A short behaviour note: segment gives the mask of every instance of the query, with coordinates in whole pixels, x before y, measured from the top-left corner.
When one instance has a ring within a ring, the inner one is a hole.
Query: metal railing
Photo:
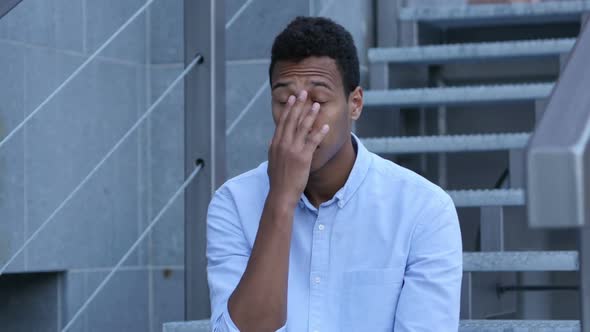
[[[16,7],[22,0],[0,0],[0,19],[5,15],[9,13],[12,9]]]
[[[573,227],[590,226],[590,180],[587,176],[590,165],[590,153],[588,149],[590,142],[590,95],[588,88],[590,84],[590,25],[586,24],[557,83],[554,88],[543,116],[530,140],[527,152],[528,207],[530,227]]]
[[[590,24],[585,23],[567,63],[553,91],[543,116],[529,143],[526,160],[527,192],[527,201],[529,225],[534,228],[579,228],[580,278],[580,291],[582,331],[590,330],[590,114]]]
[[[72,200],[122,144],[131,136],[173,90],[180,81],[184,80],[185,168],[185,179],[168,201],[109,272],[107,275],[65,325],[61,331],[68,331],[88,306],[96,297],[181,194],[185,195],[185,210],[185,281],[186,285],[185,298],[186,306],[185,319],[209,318],[210,312],[206,278],[205,243],[206,210],[211,195],[224,179],[225,132],[224,91],[225,87],[224,74],[225,61],[224,48],[224,14],[223,1],[207,0],[184,0],[184,36],[185,68],[146,111],[137,120],[55,209],[5,262],[0,262],[0,277],[9,266],[38,235],[44,229],[54,220],[56,215]],[[106,48],[131,24],[141,15],[145,14],[148,8],[155,0],[148,0],[128,19],[21,122],[14,127],[0,142],[0,150],[41,111],[93,61]],[[0,17],[16,6],[20,1],[11,0],[0,3]],[[193,181],[199,174],[201,181]],[[193,70],[198,64],[200,70]]]

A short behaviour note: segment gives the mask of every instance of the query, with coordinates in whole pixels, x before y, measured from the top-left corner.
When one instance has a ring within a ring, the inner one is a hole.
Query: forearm
[[[246,269],[237,287],[229,299],[228,306],[232,320],[241,331],[276,331],[286,323],[287,309],[288,275],[289,259],[294,207],[281,198],[270,194],[267,198],[254,244]]]
[[[320,107],[317,102],[305,111],[308,91],[302,90],[297,98],[293,95],[289,96],[287,103],[277,122],[277,127],[269,148],[268,174],[270,189],[263,211],[256,237],[248,262],[240,281],[228,300],[228,308],[231,321],[242,331],[275,331],[286,324],[290,246],[295,208],[308,182],[314,153],[330,129],[326,123],[320,128],[312,129]]]

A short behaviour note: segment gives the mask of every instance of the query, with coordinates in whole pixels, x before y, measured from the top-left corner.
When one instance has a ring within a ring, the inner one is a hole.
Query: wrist
[[[300,199],[300,194],[299,196],[292,193],[286,192],[282,192],[270,190],[268,195],[267,200],[275,209],[279,211],[283,210],[288,212],[289,211],[293,211],[296,207]]]

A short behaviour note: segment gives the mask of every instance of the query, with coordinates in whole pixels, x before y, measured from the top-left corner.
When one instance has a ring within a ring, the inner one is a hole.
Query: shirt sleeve
[[[238,332],[239,330],[231,318],[227,307],[229,297],[236,287],[247,265],[250,250],[239,221],[235,205],[226,187],[221,187],[214,195],[209,205],[207,217],[207,246],[206,250],[207,262],[207,275],[210,295],[211,313],[211,330],[215,332]]]
[[[208,208],[207,221],[207,246],[206,250],[207,262],[207,275],[210,295],[211,313],[211,330],[215,332],[240,332],[230,316],[228,306],[228,299],[237,286],[246,268],[251,251],[250,246],[245,237],[233,198],[226,187],[221,187],[215,194]],[[278,331],[283,332],[287,330],[284,325]]]
[[[418,220],[413,235],[403,286],[399,298],[395,316],[394,331],[399,332],[413,331],[458,331],[460,306],[461,288],[463,269],[461,232],[455,207],[450,197],[446,197],[443,208],[426,208]]]

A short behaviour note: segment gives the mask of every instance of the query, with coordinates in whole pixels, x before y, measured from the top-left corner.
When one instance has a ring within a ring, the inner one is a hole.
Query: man
[[[207,266],[212,312],[211,322],[213,331],[457,331],[462,273],[462,251],[461,236],[455,208],[451,198],[441,189],[413,172],[369,152],[351,131],[352,124],[361,114],[363,106],[363,91],[359,85],[359,62],[352,37],[343,27],[325,18],[298,17],[274,41],[269,72],[272,95],[272,114],[276,127],[269,149],[268,160],[257,168],[228,181],[216,192],[209,206],[207,225]]]

